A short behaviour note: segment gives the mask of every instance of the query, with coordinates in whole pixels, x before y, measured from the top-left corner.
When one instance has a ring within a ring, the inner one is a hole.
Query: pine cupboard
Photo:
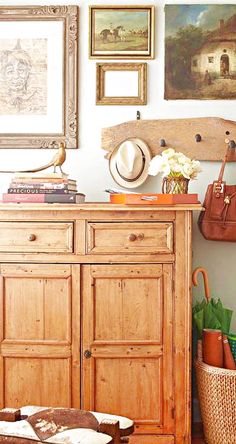
[[[191,398],[190,387],[191,357],[191,243],[192,211],[201,209],[200,205],[158,207],[152,206],[121,206],[106,204],[65,205],[61,204],[0,204],[0,406],[16,407],[28,404],[74,407],[129,416],[136,421],[135,433],[130,440],[131,444],[182,444],[191,442]]]

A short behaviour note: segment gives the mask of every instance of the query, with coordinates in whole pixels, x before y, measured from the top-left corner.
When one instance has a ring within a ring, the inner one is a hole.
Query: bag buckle
[[[231,201],[231,200],[230,196],[227,195],[224,200],[224,203],[227,205],[229,205]]]
[[[220,197],[220,194],[223,194],[224,192],[225,183],[223,182],[214,182],[213,185],[213,192],[215,193],[216,197]]]

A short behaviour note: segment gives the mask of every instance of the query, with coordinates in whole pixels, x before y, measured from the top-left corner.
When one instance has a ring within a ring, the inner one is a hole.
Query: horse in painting
[[[108,36],[111,36],[114,42],[118,41],[125,40],[125,31],[124,27],[120,25],[113,29],[109,29],[107,28],[103,29],[100,33],[100,36],[104,44],[105,43],[109,41]]]
[[[104,43],[108,42],[108,36],[111,35],[112,35],[111,30],[106,28],[107,29],[103,29],[100,33],[100,36],[102,40],[103,44]]]

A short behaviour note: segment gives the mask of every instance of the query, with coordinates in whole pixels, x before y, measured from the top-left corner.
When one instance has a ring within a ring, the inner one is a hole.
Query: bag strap
[[[214,192],[216,197],[220,197],[220,194],[222,194],[224,189],[224,186],[223,179],[226,163],[228,159],[229,146],[228,145],[228,140],[226,140],[227,146],[226,152],[224,158],[222,162],[221,168],[219,174],[218,180],[214,182]]]
[[[218,179],[218,182],[222,182],[223,180],[224,173],[226,164],[228,157],[228,151],[229,149],[228,146],[223,160],[222,163]]]

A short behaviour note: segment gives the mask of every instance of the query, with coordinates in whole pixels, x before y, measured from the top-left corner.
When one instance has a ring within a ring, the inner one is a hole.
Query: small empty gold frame
[[[147,105],[147,63],[97,63],[96,92],[96,105]]]

